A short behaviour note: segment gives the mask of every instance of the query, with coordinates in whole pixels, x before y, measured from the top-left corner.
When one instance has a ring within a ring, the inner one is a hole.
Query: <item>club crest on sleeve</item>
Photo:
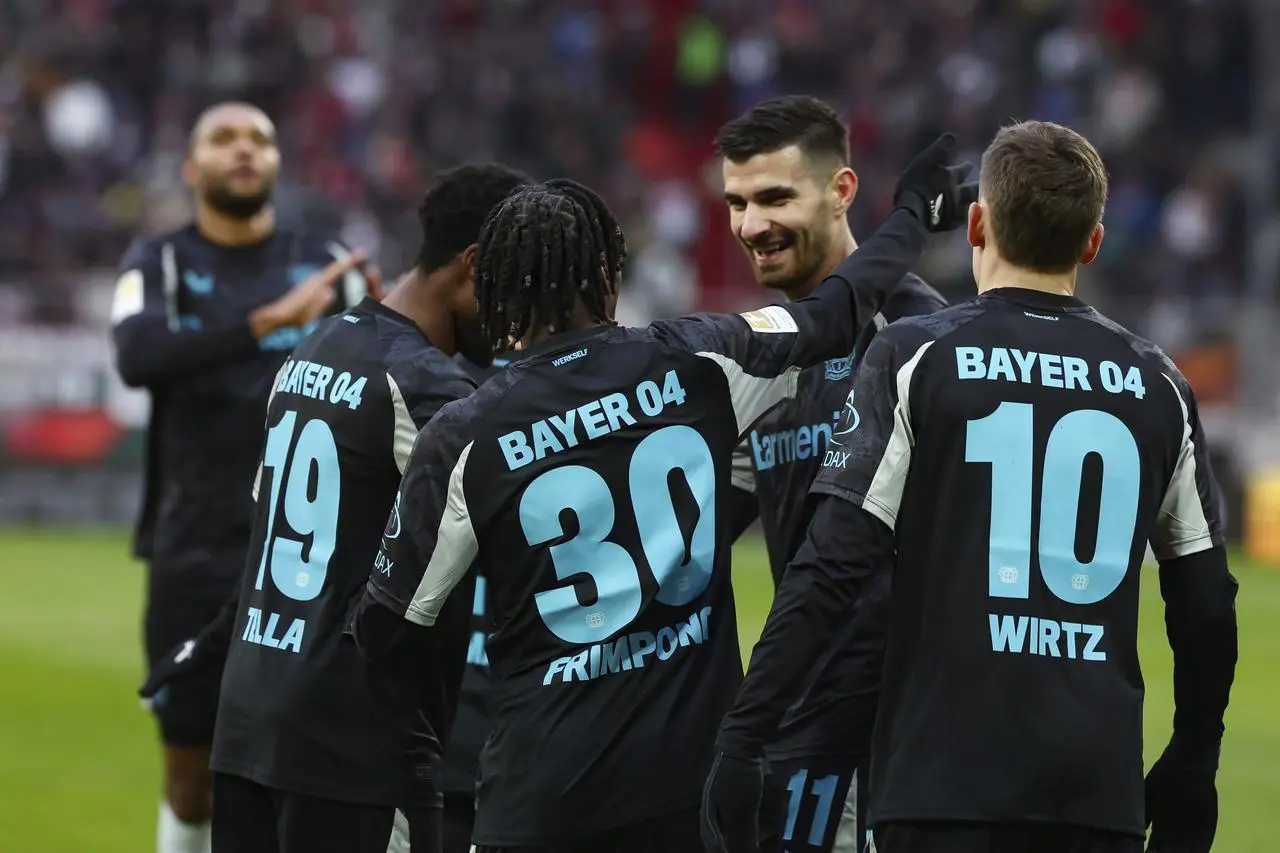
[[[203,296],[207,296],[212,293],[214,285],[214,276],[211,274],[201,274],[197,273],[192,270],[185,270],[183,274],[183,283],[187,290],[194,295]]]
[[[383,534],[384,539],[389,541],[397,539],[401,532],[400,503],[400,495],[397,493],[391,514]]]
[[[839,439],[852,433],[857,429],[860,423],[860,416],[855,405],[855,389],[851,389],[845,401],[841,424],[842,428],[832,434],[831,444],[844,444]]]
[[[765,333],[796,333],[798,329],[794,318],[785,307],[778,305],[772,305],[739,314],[754,331]]]
[[[851,355],[847,357],[832,359],[825,362],[824,371],[825,379],[829,381],[838,381],[846,379],[851,375],[853,358]]]

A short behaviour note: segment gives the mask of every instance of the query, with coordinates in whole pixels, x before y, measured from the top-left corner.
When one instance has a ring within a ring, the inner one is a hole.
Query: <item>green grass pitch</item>
[[[144,568],[128,558],[123,534],[0,530],[0,851],[14,853],[144,853],[153,849],[159,763],[153,724],[134,696],[141,674],[140,630]],[[1226,853],[1274,853],[1280,833],[1280,570],[1236,560],[1232,566],[1240,579],[1241,655],[1219,779],[1221,821],[1216,850]],[[1147,755],[1152,761],[1167,740],[1171,716],[1171,659],[1164,636],[1157,586],[1151,576],[1144,578],[1141,646],[1147,682]],[[761,629],[770,602],[771,589],[761,544],[748,540],[735,549],[735,578],[745,655]]]

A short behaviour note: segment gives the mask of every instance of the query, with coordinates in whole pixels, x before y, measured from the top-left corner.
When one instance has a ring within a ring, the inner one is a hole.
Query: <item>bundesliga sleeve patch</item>
[[[144,283],[142,271],[135,269],[130,269],[122,274],[117,281],[111,305],[111,323],[115,325],[130,317],[141,313],[144,307]]]
[[[740,315],[754,331],[765,333],[798,333],[798,327],[792,315],[783,306],[773,305],[740,314]]]

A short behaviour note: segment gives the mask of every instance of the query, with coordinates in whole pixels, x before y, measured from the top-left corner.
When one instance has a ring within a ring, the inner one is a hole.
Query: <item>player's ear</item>
[[[856,173],[849,166],[844,166],[837,171],[832,180],[832,187],[836,198],[835,211],[839,216],[844,216],[852,205],[856,197],[859,183]]]
[[[972,202],[968,208],[967,239],[971,246],[975,248],[985,248],[985,209],[981,202]]]
[[[190,188],[195,188],[197,184],[198,174],[193,160],[188,156],[184,162],[182,170],[182,176],[185,184]]]
[[[469,278],[474,282],[476,264],[475,264],[478,251],[478,244],[472,243],[464,249],[461,255],[462,262]]]
[[[1095,227],[1089,239],[1084,252],[1079,263],[1085,264],[1089,264],[1096,258],[1099,253],[1104,236],[1104,226],[1099,222]]]

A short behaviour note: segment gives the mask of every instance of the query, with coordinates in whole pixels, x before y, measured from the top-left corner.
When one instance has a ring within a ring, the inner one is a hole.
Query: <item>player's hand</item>
[[[977,183],[963,183],[973,168],[971,163],[951,164],[956,140],[953,134],[948,133],[941,136],[916,156],[899,178],[894,197],[895,208],[906,209],[914,215],[932,232],[950,231],[966,222],[968,206],[978,198]]]
[[[365,265],[362,270],[367,285],[366,290],[368,297],[376,301],[381,301],[387,294],[380,269],[375,265],[371,263]]]
[[[255,336],[259,338],[281,327],[305,326],[321,317],[337,298],[337,282],[349,271],[365,263],[367,254],[362,250],[356,250],[345,257],[332,262],[311,276],[278,299],[251,312],[249,322]]]
[[[1209,853],[1215,836],[1218,817],[1218,801],[1215,782],[1219,752],[1218,745],[1194,750],[1183,747],[1175,737],[1149,772],[1145,780],[1146,820],[1151,831],[1147,853]]]
[[[151,701],[162,688],[174,681],[197,674],[216,664],[219,656],[216,650],[210,648],[212,644],[206,641],[202,635],[182,642],[166,653],[164,657],[153,666],[146,681],[138,691],[138,695],[147,702]]]
[[[758,853],[758,833],[764,776],[762,762],[759,758],[745,758],[718,751],[703,791],[700,819],[702,840],[707,853]]]

